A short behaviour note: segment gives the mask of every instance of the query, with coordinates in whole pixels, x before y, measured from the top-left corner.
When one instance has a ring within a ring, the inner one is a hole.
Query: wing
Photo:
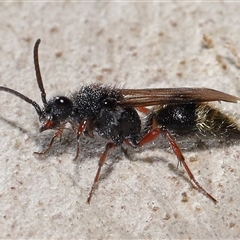
[[[185,104],[206,102],[215,101],[220,101],[231,102],[235,103],[240,100],[240,98],[221,92],[216,90],[205,88],[161,88],[157,89],[119,89],[123,96],[124,96],[122,100],[118,101],[117,105],[132,107],[136,107],[151,106],[165,104]]]

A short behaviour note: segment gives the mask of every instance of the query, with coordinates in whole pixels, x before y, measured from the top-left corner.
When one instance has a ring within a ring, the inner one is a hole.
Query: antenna
[[[38,39],[35,44],[34,47],[33,55],[34,57],[34,61],[36,76],[38,85],[41,92],[42,101],[45,107],[46,103],[47,105],[46,97],[46,93],[43,85],[40,69],[39,64],[38,51],[39,45],[41,41],[42,40]]]
[[[38,47],[40,43],[40,41],[42,40],[38,39],[35,44],[34,47],[34,53],[33,51],[34,56],[34,60],[36,75],[39,88],[41,92],[42,99],[44,106],[47,104],[46,98],[46,94],[43,85],[40,71],[38,57]],[[1,86],[0,87],[0,91],[2,91],[7,92],[16,96],[20,98],[26,102],[32,105],[35,109],[39,117],[43,116],[42,115],[42,111],[40,107],[37,103],[26,96],[14,90],[7,87]]]
[[[34,107],[36,111],[39,116],[39,118],[42,114],[42,112],[40,106],[34,101],[22,94],[12,89],[6,87],[0,86],[0,91],[2,91],[10,93],[20,98],[28,103],[30,103]]]

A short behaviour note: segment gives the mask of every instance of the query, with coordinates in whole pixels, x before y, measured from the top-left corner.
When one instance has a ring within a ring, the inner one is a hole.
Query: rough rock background
[[[38,119],[33,108],[14,96],[1,92],[0,117],[0,223],[1,229],[0,238],[39,238],[136,239],[177,238],[185,239],[240,238],[239,189],[240,184],[239,173],[240,165],[239,161],[240,147],[236,144],[215,148],[208,145],[202,149],[195,148],[192,141],[188,141],[183,151],[190,167],[198,181],[220,202],[216,205],[192,187],[186,174],[180,166],[176,171],[177,162],[176,158],[167,147],[152,144],[137,150],[128,149],[134,161],[128,160],[120,150],[114,150],[108,158],[99,186],[92,199],[91,206],[85,203],[97,169],[97,162],[106,142],[98,138],[93,140],[83,139],[81,156],[82,162],[74,163],[75,145],[74,136],[68,132],[63,138],[61,143],[56,142],[48,156],[41,158],[34,156],[33,151],[40,151],[46,147],[53,132],[38,133]],[[82,84],[97,82],[132,88],[161,87],[208,87],[240,96],[239,62],[237,57],[240,53],[240,27],[239,4],[222,2],[217,3],[201,2],[195,3],[167,2],[163,3],[139,2],[66,2],[48,3],[32,2],[0,3],[0,85],[8,86],[39,102],[40,96],[36,82],[32,56],[33,46],[38,37],[42,40],[39,52],[42,75],[48,98],[57,94],[67,94],[78,89]],[[215,104],[224,111],[234,115],[239,120],[240,104]]]

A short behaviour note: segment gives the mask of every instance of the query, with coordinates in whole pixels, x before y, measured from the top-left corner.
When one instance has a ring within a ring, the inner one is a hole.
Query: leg
[[[98,164],[98,169],[95,177],[94,180],[92,187],[87,200],[87,202],[89,205],[94,191],[97,186],[97,183],[98,185],[101,169],[106,160],[107,155],[109,151],[110,150],[116,146],[114,143],[110,142],[106,144],[105,150],[101,156],[99,161]]]
[[[149,108],[143,107],[136,107],[137,110],[145,114],[146,115],[147,115],[152,111],[148,109]]]
[[[77,145],[76,154],[73,160],[74,161],[76,161],[79,155],[80,149],[80,145],[79,140],[80,142],[80,137],[85,130],[86,130],[87,124],[87,120],[83,120],[79,125],[77,131]]]
[[[94,137],[93,132],[92,122],[88,120],[83,120],[79,125],[77,129],[77,145],[76,154],[73,160],[74,161],[76,161],[79,155],[80,149],[80,136],[81,136],[83,132],[88,136],[92,138]]]
[[[59,137],[61,137],[62,134],[64,129],[64,125],[63,127],[59,128],[57,132],[55,133],[50,142],[49,145],[45,151],[41,152],[34,152],[34,154],[40,155],[44,155],[48,153],[52,146],[55,139]]]
[[[171,135],[168,130],[165,130],[167,129],[156,127],[158,128],[153,128],[150,132],[143,137],[137,145],[138,147],[141,146],[142,146],[147,143],[152,141],[158,137],[161,133],[165,135],[169,143],[169,144],[173,150],[179,161],[184,167],[191,181],[194,182],[195,185],[200,192],[201,192],[215,203],[217,203],[217,200],[210,195],[197,181],[185,161],[185,159],[181,152],[181,151],[176,142]]]
[[[163,128],[163,132],[166,136],[170,145],[178,159],[180,163],[181,164],[182,164],[186,171],[191,181],[194,182],[195,186],[197,187],[199,191],[210,199],[216,204],[217,202],[217,200],[210,195],[198,182],[195,178],[188,166],[183,155],[182,155],[181,151],[178,146],[176,142],[171,135],[168,130],[164,129]]]

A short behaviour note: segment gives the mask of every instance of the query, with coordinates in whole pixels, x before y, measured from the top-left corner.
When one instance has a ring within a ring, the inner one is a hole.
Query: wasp
[[[184,136],[195,133],[205,136],[212,135],[232,139],[240,139],[240,129],[235,122],[231,118],[210,106],[206,103],[214,101],[222,101],[236,103],[240,98],[218,91],[206,88],[170,88],[148,89],[122,89],[104,85],[96,84],[91,84],[83,86],[69,97],[63,96],[56,96],[47,101],[39,64],[38,51],[40,39],[35,42],[33,53],[36,77],[41,96],[43,107],[28,97],[8,87],[0,86],[0,90],[12,94],[33,106],[38,115],[40,123],[40,132],[52,129],[56,131],[45,151],[35,153],[41,155],[48,153],[56,139],[60,137],[69,124],[76,135],[77,148],[74,160],[78,158],[80,151],[80,140],[81,136],[86,135],[92,137],[97,134],[108,141],[98,163],[98,168],[87,201],[89,203],[98,184],[102,167],[106,161],[109,151],[124,144],[128,145],[135,148],[140,147],[155,140],[160,135],[164,136],[175,154],[179,163],[183,166],[192,182],[198,190],[215,203],[217,203],[216,199],[202,187],[190,170],[180,149],[173,135],[175,134]],[[142,120],[144,114],[145,121]]]

